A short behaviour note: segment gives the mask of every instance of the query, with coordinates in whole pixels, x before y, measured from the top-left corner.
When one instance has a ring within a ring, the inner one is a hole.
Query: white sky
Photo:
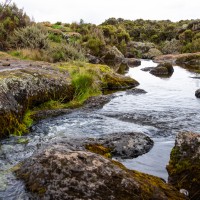
[[[36,22],[41,21],[46,21],[55,22],[60,21],[68,23],[75,22],[79,22],[81,18],[86,22],[90,23],[94,23],[98,24],[111,17],[129,19],[133,20],[141,18],[144,19],[159,20],[168,19],[174,21],[178,21],[182,19],[195,19],[200,18],[200,0],[134,0],[70,0],[13,0],[19,8],[24,8],[24,10],[29,16],[34,18]],[[1,3],[4,0],[0,0]]]

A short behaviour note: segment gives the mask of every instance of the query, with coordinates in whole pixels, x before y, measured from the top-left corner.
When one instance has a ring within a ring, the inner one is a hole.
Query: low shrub
[[[48,35],[48,31],[42,26],[40,25],[32,25],[24,28],[22,28],[15,30],[13,35],[10,38],[11,42],[11,46],[14,48],[21,48],[38,49],[47,49],[47,48],[49,45]]]

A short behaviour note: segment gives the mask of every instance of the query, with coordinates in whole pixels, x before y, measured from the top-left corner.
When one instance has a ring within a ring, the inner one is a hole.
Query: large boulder
[[[168,63],[162,63],[160,64],[156,67],[150,70],[150,73],[156,76],[171,76],[173,74],[174,70],[172,64]]]
[[[140,42],[136,42],[132,41],[127,44],[126,56],[125,54],[125,56],[129,58],[140,58],[153,59],[151,58],[158,56],[163,54],[156,48],[155,44],[147,42],[146,43]]]
[[[114,46],[110,48],[109,49],[102,58],[102,59],[104,62],[106,64],[110,66],[114,66],[113,67],[117,65],[119,65],[123,62],[124,56],[117,48],[117,47]]]
[[[136,67],[141,65],[141,60],[133,58],[125,58],[123,61],[124,65],[125,64],[129,67]]]
[[[175,145],[171,152],[169,164],[167,168],[169,175],[169,183],[173,185],[178,189],[184,189],[188,191],[189,191],[189,195],[190,199],[196,200],[199,199],[200,195],[200,134],[197,134],[189,132],[182,132],[184,133],[179,133],[176,138]]]
[[[21,134],[26,128],[22,123],[23,118],[24,114],[28,108],[31,108],[51,99],[54,100],[62,99],[67,102],[73,98],[74,91],[72,87],[71,83],[68,79],[69,75],[68,73],[61,73],[57,68],[57,70],[46,64],[34,63],[34,65],[24,61],[16,61],[9,61],[11,65],[6,67],[0,63],[0,131],[0,137],[2,137],[11,134]]]
[[[176,189],[163,182],[161,179],[153,176],[126,169],[123,165],[119,163],[90,152],[80,151],[71,151],[62,146],[57,145],[42,151],[36,155],[30,158],[25,160],[16,172],[18,178],[24,180],[27,189],[33,193],[33,199],[65,199],[67,200],[80,199],[86,200],[91,199],[103,200],[106,199],[126,200],[130,200],[134,199],[138,200],[157,199],[179,200],[186,199]]]
[[[196,89],[195,96],[198,98],[200,98],[200,89],[198,89],[197,91]]]

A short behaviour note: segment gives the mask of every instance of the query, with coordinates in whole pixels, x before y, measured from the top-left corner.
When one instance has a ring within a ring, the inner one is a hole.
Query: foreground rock
[[[185,132],[183,133],[179,133],[176,138],[175,146],[172,150],[170,157],[170,161],[168,167],[167,165],[167,169],[169,174],[169,183],[173,185],[178,189],[186,189],[189,193],[190,200],[191,199],[195,200],[199,199],[200,195],[200,135],[198,134],[193,133],[189,132]]]
[[[184,198],[177,190],[163,182],[161,179],[135,171],[126,169],[122,164],[105,158],[101,156],[90,152],[78,151],[71,151],[62,146],[54,146],[41,152],[34,156],[24,161],[20,167],[16,172],[17,176],[24,181],[28,190],[34,193],[33,199],[64,199],[68,200],[79,199],[95,199],[102,200],[107,199],[125,200],[139,199],[137,200],[154,199],[163,199],[180,200]]]
[[[195,96],[198,98],[200,98],[200,89],[198,89],[197,91],[196,89]]]
[[[172,64],[168,63],[162,63],[160,64],[156,67],[150,70],[150,73],[156,76],[171,76],[173,74],[174,70],[172,66]]]

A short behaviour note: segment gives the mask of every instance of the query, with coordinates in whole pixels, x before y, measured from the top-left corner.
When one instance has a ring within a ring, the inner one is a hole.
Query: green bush
[[[83,52],[79,50],[73,46],[69,44],[54,44],[50,46],[49,47],[49,48],[45,51],[46,57],[44,60],[51,62],[59,62],[63,61],[78,60],[83,60],[84,62],[85,58]]]
[[[101,48],[103,48],[104,45],[100,39],[96,38],[91,38],[91,40],[90,38],[86,44],[86,46],[89,50],[90,48],[90,53],[93,55],[97,55],[95,56],[99,55]]]
[[[47,30],[42,26],[38,25],[31,25],[33,26],[28,26],[24,28],[22,28],[15,30],[13,36],[11,36],[11,44],[13,48],[21,48],[40,49],[46,49],[48,46],[49,45],[48,34]]]
[[[4,4],[2,3],[0,3],[0,50],[7,50],[9,47],[10,42],[9,39],[10,36],[16,28],[19,28],[27,26],[29,23],[30,25],[30,18],[24,13],[22,9],[16,8],[18,7],[14,4],[4,6]]]

